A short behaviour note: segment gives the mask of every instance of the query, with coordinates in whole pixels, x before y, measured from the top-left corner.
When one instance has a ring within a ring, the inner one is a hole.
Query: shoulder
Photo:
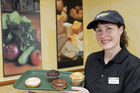
[[[87,59],[93,58],[97,57],[96,58],[103,55],[103,51],[96,51],[98,52],[94,52],[88,55]]]
[[[122,61],[124,64],[127,64],[127,66],[129,66],[132,67],[140,64],[140,58],[138,58],[136,55],[133,54],[125,47],[122,48],[121,54],[119,56],[120,58],[122,58]],[[122,57],[123,57],[123,58]]]
[[[127,58],[129,64],[133,65],[137,66],[135,65],[140,65],[140,58],[139,58],[136,56],[130,53]]]
[[[89,54],[86,60],[86,65],[89,64],[87,65],[95,64],[99,61],[96,60],[101,59],[103,59],[103,53],[105,52],[101,51],[97,51],[99,52],[96,52]]]
[[[130,53],[126,59],[127,64],[126,69],[127,73],[128,72],[139,70],[140,72],[140,58],[139,58],[136,56]]]

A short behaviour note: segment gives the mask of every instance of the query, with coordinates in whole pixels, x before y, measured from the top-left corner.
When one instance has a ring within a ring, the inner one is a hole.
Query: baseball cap
[[[87,29],[93,29],[91,28],[95,29],[95,28],[100,20],[101,21],[102,21],[110,23],[119,24],[124,25],[125,28],[125,24],[122,16],[115,10],[105,10],[107,11],[103,11],[96,15],[96,16],[93,21],[92,21],[88,24]]]

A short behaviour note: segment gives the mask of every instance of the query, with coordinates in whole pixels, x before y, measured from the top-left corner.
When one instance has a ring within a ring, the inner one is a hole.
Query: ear
[[[123,33],[124,27],[125,26],[120,26],[119,31],[120,31],[120,35]]]

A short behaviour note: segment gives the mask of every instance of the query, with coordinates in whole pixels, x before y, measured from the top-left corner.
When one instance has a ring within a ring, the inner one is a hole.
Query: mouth
[[[102,45],[103,44],[106,44],[110,42],[112,40],[107,39],[109,40],[101,40]]]

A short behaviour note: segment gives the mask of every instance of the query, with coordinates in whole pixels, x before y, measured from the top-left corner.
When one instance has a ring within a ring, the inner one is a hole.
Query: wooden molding
[[[84,72],[84,68],[81,68],[81,69],[69,70],[67,71],[72,72]]]
[[[13,80],[4,81],[0,82],[0,87],[3,86],[9,85],[14,83],[17,79]]]

